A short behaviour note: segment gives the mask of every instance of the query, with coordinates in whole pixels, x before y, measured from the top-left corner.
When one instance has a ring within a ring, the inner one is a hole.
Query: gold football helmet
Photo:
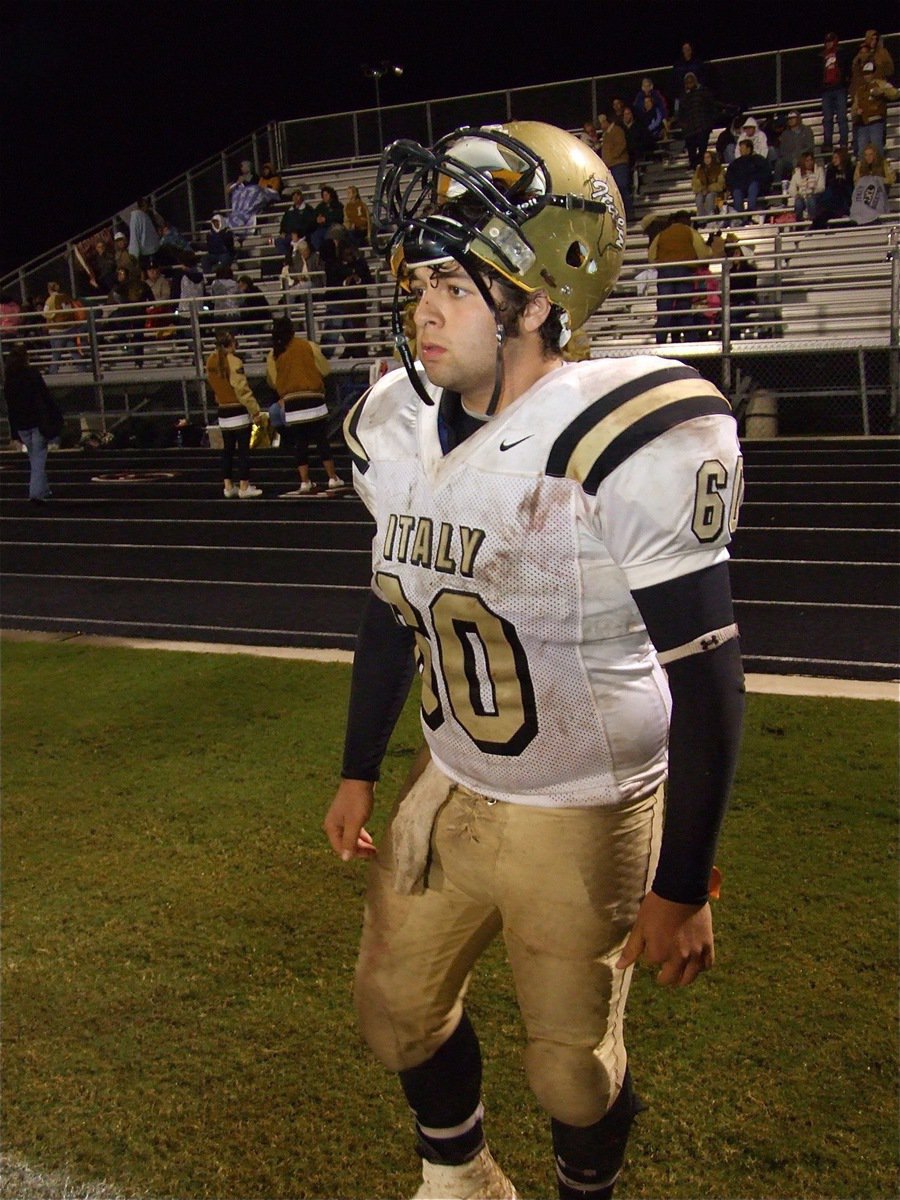
[[[471,273],[486,265],[527,293],[542,289],[565,314],[563,325],[565,339],[598,308],[616,283],[624,252],[626,226],[621,198],[609,171],[594,151],[568,132],[540,122],[519,121],[497,126],[460,128],[442,139],[431,150],[403,139],[386,148],[379,170],[374,207],[375,223],[387,237],[392,270],[400,280],[407,269],[454,259]]]

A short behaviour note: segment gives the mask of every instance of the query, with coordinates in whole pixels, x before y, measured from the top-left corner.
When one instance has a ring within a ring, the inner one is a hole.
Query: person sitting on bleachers
[[[739,154],[728,167],[726,173],[726,188],[732,199],[732,208],[735,213],[754,212],[761,207],[759,201],[768,191],[770,180],[770,169],[767,159],[754,152],[753,140],[742,138],[738,145]]]
[[[743,140],[750,140],[753,147],[753,153],[765,159],[769,159],[769,142],[764,130],[760,126],[755,117],[747,116],[743,120],[738,141]]]
[[[798,111],[792,109],[788,114],[786,128],[782,131],[778,140],[777,155],[773,169],[773,178],[776,184],[791,179],[804,154],[814,154],[814,138],[812,128],[804,123]]]
[[[314,209],[315,219],[315,228],[309,239],[313,249],[321,251],[323,243],[328,232],[333,225],[344,225],[344,209],[334,188],[329,185],[323,185],[320,191],[321,199]]]
[[[744,122],[744,113],[738,112],[729,123],[724,126],[717,139],[715,149],[720,162],[727,167],[737,155],[737,144],[740,139]]]
[[[854,172],[854,183],[858,183],[862,176],[877,176],[883,178],[888,189],[896,182],[896,175],[892,167],[883,154],[870,142],[863,150]]]
[[[275,251],[285,260],[291,251],[291,235],[295,230],[301,238],[309,239],[316,228],[315,212],[311,205],[305,202],[303,191],[297,189],[292,194],[290,207],[285,211],[281,219],[278,234],[274,242]]]
[[[236,320],[247,328],[247,332],[261,332],[263,322],[267,322],[271,314],[270,307],[266,296],[248,274],[237,277],[238,294],[235,298],[238,307]]]
[[[714,216],[723,199],[725,188],[725,171],[714,150],[705,150],[702,162],[697,166],[692,179],[692,189],[696,196],[697,216]]]
[[[283,289],[287,291],[296,288],[322,287],[325,282],[325,264],[321,255],[312,249],[308,239],[300,236],[298,230],[293,230],[290,235],[289,247],[281,274]]]
[[[358,188],[351,185],[348,189],[348,196],[344,208],[344,223],[347,229],[350,240],[359,247],[370,243],[371,222],[369,210],[367,206],[361,198]]]
[[[280,176],[274,168],[271,162],[266,161],[263,165],[258,181],[259,186],[265,191],[273,194],[268,198],[267,207],[281,198],[282,181]]]
[[[813,152],[807,151],[802,154],[798,165],[794,171],[788,187],[788,201],[793,204],[795,221],[801,221],[806,214],[810,221],[815,221],[819,200],[825,189],[825,179],[823,169],[816,164]]]
[[[181,265],[182,274],[177,289],[179,303],[177,312],[180,319],[185,320],[190,320],[192,310],[196,310],[199,316],[202,310],[197,301],[206,294],[204,274],[197,262],[196,254],[192,251],[186,251],[184,257],[184,261]]]
[[[849,216],[854,184],[854,166],[847,149],[839,148],[832,151],[831,160],[825,170],[825,189],[818,201],[816,215],[813,221],[813,227],[819,229],[826,227],[830,220],[844,218]]]
[[[216,319],[228,323],[238,311],[239,306],[237,301],[238,285],[233,276],[231,266],[221,265],[216,269],[215,278],[210,288],[213,309]]]
[[[210,274],[220,266],[231,266],[235,257],[235,242],[233,233],[227,226],[222,215],[217,213],[210,220],[210,229],[207,235],[206,253],[203,258],[203,268],[205,273]]]
[[[236,178],[226,186],[225,192],[227,197],[238,186],[254,185],[258,183],[258,177],[253,170],[253,164],[248,160],[242,160],[240,164],[240,168]]]
[[[138,267],[137,259],[131,255],[128,249],[128,234],[122,229],[117,229],[113,236],[113,240],[115,263],[115,269],[122,268],[130,272]]]

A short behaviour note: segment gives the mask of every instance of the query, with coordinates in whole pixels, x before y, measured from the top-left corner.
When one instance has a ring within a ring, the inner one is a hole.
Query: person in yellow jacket
[[[327,487],[330,492],[343,487],[345,483],[336,473],[327,433],[327,408],[325,398],[325,377],[331,369],[318,345],[296,335],[290,317],[281,317],[273,322],[272,347],[267,360],[267,380],[277,395],[285,430],[286,439],[293,446],[300,483],[298,489],[282,494],[289,497],[313,494],[316,489],[309,476],[309,444],[314,441],[328,479]]]
[[[218,404],[218,422],[223,436],[223,481],[225,498],[256,498],[262,496],[262,490],[249,483],[249,457],[251,426],[260,422],[261,416],[259,406],[247,381],[242,361],[236,355],[236,340],[230,330],[223,329],[216,332],[216,348],[206,362],[207,380]],[[236,454],[240,486],[236,489],[233,482],[233,469]]]

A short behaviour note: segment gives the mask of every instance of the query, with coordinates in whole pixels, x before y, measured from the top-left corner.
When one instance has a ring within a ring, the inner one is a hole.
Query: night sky
[[[753,0],[743,5],[705,0],[570,0],[449,0],[322,3],[306,0],[4,0],[0,7],[0,101],[2,105],[4,170],[0,198],[0,271],[7,271],[98,222],[268,121],[374,106],[374,85],[362,66],[386,59],[403,65],[404,75],[381,82],[383,105],[672,64],[686,38],[703,57],[713,58],[819,42],[830,27],[842,37],[859,37],[873,24],[890,33],[898,26],[896,0],[809,4]]]

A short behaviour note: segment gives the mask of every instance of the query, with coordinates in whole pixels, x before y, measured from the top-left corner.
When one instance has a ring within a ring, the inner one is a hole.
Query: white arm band
[[[714,650],[726,642],[739,637],[739,631],[736,622],[727,626],[706,633],[691,641],[665,651],[657,652],[657,658],[661,665],[665,666],[680,659]]]

